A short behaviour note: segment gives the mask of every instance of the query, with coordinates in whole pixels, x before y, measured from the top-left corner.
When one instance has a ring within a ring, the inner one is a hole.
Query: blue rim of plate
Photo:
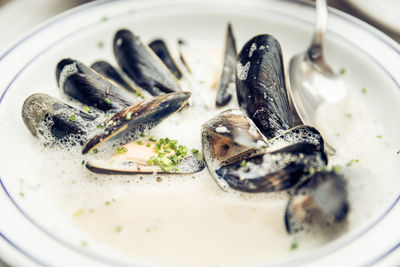
[[[10,53],[32,37],[59,22],[86,10],[96,8],[103,5],[107,5],[117,1],[122,2],[127,0],[106,0],[93,2],[74,8],[59,15],[35,29],[10,47],[4,54],[0,56],[0,63]],[[4,185],[0,176],[0,184],[6,195],[23,216],[34,226],[46,235],[63,246],[93,260],[113,265],[117,264],[122,266],[126,265],[111,259],[101,257],[97,254],[82,250],[52,234],[31,218],[16,202]],[[384,213],[350,239],[338,244],[333,248],[315,257],[311,257],[307,255],[295,260],[296,263],[301,264],[308,263],[319,259],[333,252],[342,245],[346,246],[359,238],[378,224],[400,201],[400,194]],[[350,24],[354,25],[378,39],[398,54],[400,54],[400,50],[387,39],[388,37],[374,28],[356,18],[337,10],[330,8],[328,13],[346,21]],[[0,104],[11,86],[23,71],[50,47],[90,26],[101,22],[95,22],[87,25],[76,30],[57,40],[45,48],[28,61],[17,73],[6,88],[0,98]],[[42,266],[49,265],[29,253],[17,245],[4,234],[0,231],[0,237],[18,251],[25,256],[34,262]],[[363,265],[368,266],[378,262],[400,247],[400,239],[399,242],[386,251]],[[389,76],[396,86],[400,89],[400,85],[397,81],[386,69],[382,64],[370,56],[364,50],[359,50],[384,71],[387,76]],[[294,19],[310,25],[312,23],[290,15],[266,8],[265,12],[270,12]],[[282,0],[291,4],[311,8],[315,7],[311,4],[306,2],[295,2],[288,0]],[[329,33],[354,47],[358,47],[354,43],[333,32]],[[149,8],[143,8],[139,11],[147,10]],[[114,14],[110,19],[115,18]],[[172,6],[167,4],[168,8]]]

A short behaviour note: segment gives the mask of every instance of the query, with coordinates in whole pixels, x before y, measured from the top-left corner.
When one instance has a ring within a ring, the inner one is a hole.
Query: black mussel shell
[[[74,135],[74,140],[85,141],[88,131],[92,128],[95,117],[92,116],[66,104],[57,99],[46,94],[39,93],[29,96],[24,103],[22,109],[22,117],[25,124],[32,134],[34,136],[41,137],[47,142],[51,142],[52,137],[55,141],[65,139],[66,143],[69,136]]]
[[[139,37],[128,30],[124,29],[118,31],[115,36],[113,44],[115,57],[120,67],[137,85],[146,90],[151,94],[155,96],[160,94],[181,91],[180,85],[174,76],[164,64],[150,48],[144,44],[142,42]]]
[[[235,75],[237,52],[235,39],[232,31],[232,27],[229,22],[227,29],[225,45],[224,61],[221,76],[219,82],[216,101],[216,106],[220,107],[228,104],[232,97],[232,93],[228,91],[229,87],[235,80]]]
[[[119,71],[116,68],[106,61],[100,60],[101,61],[97,61],[91,65],[92,66],[90,67],[103,76],[115,82],[121,86],[134,93],[138,95],[140,95],[140,93],[137,88],[135,88],[123,78]]]
[[[348,198],[348,193],[346,181],[342,175],[332,171],[326,172],[318,171],[313,174],[305,181],[297,187],[287,206],[285,214],[285,223],[288,233],[293,234],[303,230],[333,230],[337,226],[344,222],[350,209]]]
[[[149,129],[160,123],[164,119],[170,115],[180,110],[187,102],[192,93],[189,92],[174,92],[176,93],[165,94],[160,96],[142,100],[135,104],[120,111],[101,124],[101,129],[94,134],[83,147],[82,154],[86,154],[101,143],[111,138],[120,138],[129,135],[135,135],[139,132],[143,131],[143,129]]]
[[[182,73],[179,68],[178,68],[169,51],[164,41],[160,39],[156,39],[149,44],[149,46],[155,53],[163,62],[179,81],[182,77]]]
[[[103,111],[110,112],[118,111],[131,105],[137,101],[134,95],[124,91],[124,90],[113,83],[79,61],[71,59],[63,59],[58,64],[56,70],[56,77],[59,87],[69,96],[86,105],[91,106]]]
[[[238,56],[238,61],[236,67],[236,88],[239,104],[247,113],[264,135],[268,138],[272,138],[291,128],[293,124],[286,87],[281,48],[279,43],[273,36],[264,34],[256,36],[249,40],[243,47]]]
[[[240,191],[253,192],[263,192],[280,191],[288,189],[294,186],[300,181],[302,177],[306,176],[310,171],[324,167],[327,163],[327,158],[321,147],[308,143],[300,143],[288,146],[276,151],[270,152],[261,152],[257,155],[234,162],[223,166],[215,171],[217,175],[226,181],[230,187]]]

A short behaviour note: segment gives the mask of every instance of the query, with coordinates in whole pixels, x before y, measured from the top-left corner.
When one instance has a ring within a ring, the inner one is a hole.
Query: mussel
[[[254,124],[242,111],[231,109],[222,112],[202,125],[202,148],[205,161],[211,174],[220,186],[226,191],[229,187],[229,186],[222,177],[216,174],[215,170],[219,168],[223,162],[238,155],[247,154],[251,153],[255,149],[259,149],[266,146],[266,140]]]
[[[350,209],[347,186],[346,182],[343,176],[333,171],[317,171],[311,175],[308,179],[298,186],[291,197],[286,209],[285,216],[285,222],[286,228],[289,234],[293,234],[303,230],[306,231],[319,231],[328,232],[336,229],[345,223],[347,215]]]
[[[95,132],[93,136],[87,141],[83,147],[82,154],[85,154],[92,150],[101,143],[111,138],[122,138],[130,135],[134,137],[141,133],[145,129],[150,129],[159,123],[164,119],[173,113],[181,109],[187,102],[190,96],[190,92],[174,92],[147,99],[143,99],[137,103],[118,112],[102,123],[99,130]]]
[[[263,192],[280,191],[288,189],[297,184],[303,176],[308,174],[311,169],[319,169],[327,164],[327,158],[323,151],[319,150],[317,146],[306,143],[298,143],[273,152],[264,152],[245,159],[222,166],[214,172],[227,182],[231,188],[242,191],[253,192]]]
[[[279,43],[272,35],[257,35],[247,42],[239,53],[236,68],[236,89],[239,104],[247,113],[264,135],[266,138],[272,138],[293,127],[293,122],[286,88],[281,48]]]
[[[149,46],[162,61],[174,75],[179,81],[183,76],[181,71],[178,67],[171,55],[165,43],[162,39],[156,39],[149,43]]]
[[[230,84],[234,83],[235,77],[235,72],[237,52],[235,39],[232,30],[232,26],[229,22],[227,29],[225,44],[224,61],[220,79],[219,81],[216,102],[216,106],[220,107],[227,105],[233,96],[229,90]]]
[[[137,101],[137,97],[129,93],[82,63],[73,59],[63,59],[58,64],[56,68],[56,78],[59,88],[63,89],[64,93],[71,97],[88,106],[107,112],[115,112],[132,105]]]
[[[139,86],[150,93],[153,96],[165,93],[177,92],[182,90],[177,80],[170,71],[159,58],[147,45],[143,44],[139,37],[128,30],[124,29],[117,32],[114,38],[113,44],[114,54],[118,64],[121,69]]]
[[[81,111],[53,97],[46,94],[38,93],[30,96],[24,102],[22,109],[22,117],[25,124],[33,136],[40,137],[46,144],[63,143],[82,143],[85,141],[89,131],[93,130],[96,117]]]
[[[94,62],[90,67],[100,74],[109,79],[115,82],[121,86],[134,93],[138,96],[144,97],[143,96],[139,89],[126,80],[116,68],[109,63],[103,60],[102,60]]]

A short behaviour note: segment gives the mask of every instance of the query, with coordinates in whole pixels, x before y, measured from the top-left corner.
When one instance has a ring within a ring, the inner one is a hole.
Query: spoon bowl
[[[313,40],[309,48],[303,53],[294,56],[291,60],[289,66],[290,92],[293,104],[302,122],[307,125],[310,125],[318,129],[317,116],[318,110],[323,106],[331,105],[327,108],[333,108],[347,98],[348,94],[348,89],[339,75],[333,71],[331,67],[325,62],[323,55],[323,36],[325,31],[327,16],[327,6],[325,0],[317,0],[316,3],[317,10],[316,15],[316,29]],[[326,149],[328,153],[335,154],[335,149],[326,142]],[[320,133],[324,136],[323,132]]]

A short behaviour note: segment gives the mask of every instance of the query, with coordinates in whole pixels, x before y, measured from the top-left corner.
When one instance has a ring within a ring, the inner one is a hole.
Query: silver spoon
[[[314,36],[311,45],[304,53],[294,56],[291,60],[289,66],[290,91],[294,106],[302,122],[307,125],[310,125],[318,129],[318,125],[316,125],[316,115],[320,106],[327,104],[337,104],[345,100],[348,94],[348,89],[342,79],[332,69],[325,61],[323,55],[323,38],[326,27],[327,19],[327,7],[326,0],[316,0],[316,26]],[[331,154],[335,154],[335,149],[325,142],[326,151]]]

